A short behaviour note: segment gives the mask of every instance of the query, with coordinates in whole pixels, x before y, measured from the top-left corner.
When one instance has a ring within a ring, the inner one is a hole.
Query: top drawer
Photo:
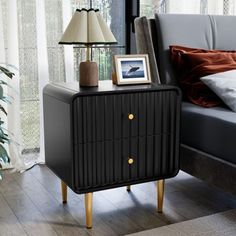
[[[159,90],[157,91],[142,92],[125,94],[114,94],[77,97],[74,101],[73,107],[74,139],[74,143],[82,143],[95,142],[120,139],[132,137],[143,136],[168,133],[166,134],[175,133],[176,125],[176,112],[179,112],[179,93],[175,90],[163,91]]]

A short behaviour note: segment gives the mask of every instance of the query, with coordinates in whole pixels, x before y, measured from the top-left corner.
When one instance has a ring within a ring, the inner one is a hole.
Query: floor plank
[[[36,166],[30,170],[21,174],[8,171],[4,171],[4,179],[0,183],[0,235],[62,235],[101,236],[114,236],[127,234],[171,224],[236,208],[236,197],[230,194],[209,186],[205,183],[182,172],[175,178],[166,181],[165,191],[164,210],[163,214],[157,213],[156,208],[156,183],[152,182],[132,186],[129,194],[124,187],[94,193],[94,200],[93,229],[87,231],[85,224],[84,196],[76,194],[69,189],[68,194],[68,204],[61,204],[60,180],[44,165]]]
[[[40,213],[45,217],[46,221],[53,229],[58,235],[77,235],[86,236],[90,234],[87,231],[84,226],[82,226],[79,222],[75,220],[66,208],[59,202],[55,200],[39,182],[31,173],[31,177],[26,179],[17,177],[16,180],[19,185],[22,186],[23,190],[30,199],[35,205]]]
[[[4,198],[0,195],[0,235],[10,235],[14,236],[23,235],[21,236],[27,235],[22,226],[15,215],[12,210],[8,205]]]
[[[28,235],[39,235],[54,236],[58,235],[56,233],[52,228],[46,221],[45,217],[41,214],[32,202],[28,197],[28,196],[23,193],[19,194],[19,195],[15,193],[15,195],[11,194],[12,195],[3,194],[3,196],[6,201],[14,213],[20,223]]]

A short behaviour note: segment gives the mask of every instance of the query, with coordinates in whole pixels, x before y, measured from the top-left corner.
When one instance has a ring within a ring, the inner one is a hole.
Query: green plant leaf
[[[4,132],[4,130],[7,131],[5,128],[0,125],[0,138],[0,143],[4,144],[5,143],[9,144],[11,141],[11,140],[8,134]],[[0,124],[1,124],[2,121],[0,119]]]
[[[10,143],[10,139],[6,136],[2,137],[0,137],[0,143],[4,144],[7,143],[9,144]]]
[[[3,131],[7,129],[4,129],[1,125],[0,127],[0,137],[4,136],[8,137],[8,134],[7,134]]]
[[[13,68],[14,70],[19,71],[19,69],[15,66],[11,64],[3,63],[1,61],[0,66],[7,67],[5,66]]]
[[[4,124],[3,120],[2,122],[0,118],[0,128],[4,131],[11,134],[13,136],[15,135],[13,134],[15,133],[11,132],[1,125]]]
[[[19,94],[19,92],[13,87],[6,82],[2,80],[0,80],[0,87],[2,85],[6,85],[7,87],[12,89],[15,93]]]
[[[7,113],[4,107],[0,104],[0,109],[7,117]]]
[[[0,172],[0,180],[2,180],[2,176],[1,170]],[[2,164],[0,162],[0,170],[2,169]]]
[[[5,75],[11,79],[12,79],[15,74],[9,70],[4,67],[0,66],[0,71],[5,74]]]
[[[7,87],[12,89],[15,93],[19,94],[19,92],[13,87],[6,82],[2,80],[0,80],[0,87],[2,85],[6,85]]]
[[[0,86],[0,99],[4,97],[3,94],[3,88],[4,87]]]
[[[13,104],[12,103],[10,99],[10,97],[3,96],[2,99],[0,96],[0,101],[1,99],[4,103],[5,102],[9,104]]]
[[[0,170],[2,169],[2,163],[5,163],[10,162],[10,159],[7,152],[5,148],[2,144],[7,143],[9,144],[10,143],[10,139],[7,133],[4,132],[4,130],[7,131],[2,125],[5,123],[0,118]],[[13,102],[13,98],[7,95],[7,97],[4,93],[2,84],[3,85],[5,85],[13,89],[8,83],[1,79],[0,80],[0,100],[11,104],[11,99]],[[0,74],[5,74],[8,78],[12,79],[15,74],[5,67],[5,65],[9,67],[11,67],[17,70],[16,66],[0,63]],[[7,113],[4,107],[0,104],[0,111],[7,115]],[[2,180],[2,175],[1,170],[0,173],[0,180]]]
[[[9,144],[10,143],[10,139],[5,137],[5,138],[0,137],[0,143],[4,144],[7,143]]]
[[[6,150],[3,146],[3,145],[0,144],[0,161],[5,162],[3,163],[8,163],[10,160],[8,154]]]
[[[5,81],[1,80],[0,81],[0,85],[8,85]]]

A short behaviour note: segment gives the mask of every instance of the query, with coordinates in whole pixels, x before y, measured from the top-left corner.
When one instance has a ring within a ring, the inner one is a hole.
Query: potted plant
[[[12,79],[14,75],[14,73],[2,66],[0,66],[0,76],[1,74],[0,81],[0,124],[0,179],[2,179],[1,171],[3,162],[4,163],[9,163],[10,159],[6,149],[4,146],[4,144],[9,144],[10,140],[6,130],[3,125],[4,125],[4,121],[2,119],[2,114],[6,116],[7,116],[7,113],[3,105],[3,103],[10,103],[10,99],[4,94],[4,90],[3,88],[4,86],[8,86],[8,84],[3,78],[2,80],[2,75],[8,77],[6,78]]]

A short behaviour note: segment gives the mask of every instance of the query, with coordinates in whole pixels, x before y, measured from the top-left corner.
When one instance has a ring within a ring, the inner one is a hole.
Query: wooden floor
[[[70,190],[68,194],[68,203],[64,205],[61,203],[60,186],[60,181],[49,169],[44,166],[36,166],[23,174],[4,172],[4,180],[0,182],[0,235],[35,235],[39,236],[58,235],[90,235],[107,236],[122,235],[150,229],[207,215],[236,208],[236,197],[229,194],[208,186],[204,183],[182,172],[176,178],[166,181],[166,186],[164,208],[164,213],[160,214],[156,212],[156,188],[154,182],[132,186],[132,190],[129,194],[124,187],[94,193],[94,200],[93,229],[87,231],[85,224],[84,195],[77,195]]]

